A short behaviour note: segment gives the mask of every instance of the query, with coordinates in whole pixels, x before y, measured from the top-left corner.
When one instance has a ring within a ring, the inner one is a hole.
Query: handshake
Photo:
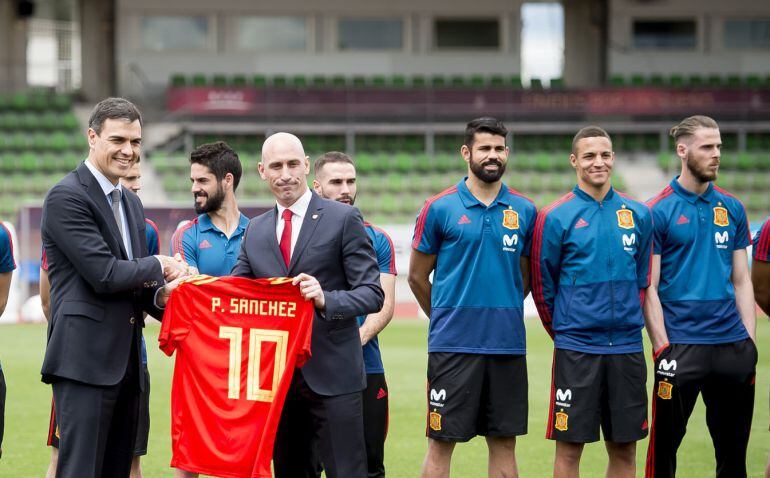
[[[187,277],[199,274],[198,270],[194,267],[190,266],[183,259],[179,253],[173,257],[158,255],[156,256],[161,263],[164,277],[166,283],[158,292],[156,299],[156,305],[164,308],[172,292],[178,285],[180,281]]]
[[[159,255],[155,256],[160,260],[162,266],[164,278],[166,282],[171,282],[177,279],[199,274],[197,269],[191,266],[183,259],[178,252],[174,257]]]

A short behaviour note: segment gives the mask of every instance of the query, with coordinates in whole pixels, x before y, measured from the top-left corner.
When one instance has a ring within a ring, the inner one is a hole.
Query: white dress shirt
[[[276,237],[279,245],[284,227],[283,211],[287,209],[291,210],[292,214],[291,223],[292,227],[290,257],[293,255],[294,250],[303,220],[306,215],[312,195],[309,187],[304,194],[299,198],[288,208],[282,206],[277,203]]]
[[[123,243],[129,259],[133,259],[133,251],[132,251],[130,234],[125,211],[122,201],[123,193],[122,186],[119,181],[117,185],[113,185],[89,160],[85,160],[85,165],[94,176],[101,187],[105,196],[105,199],[112,210],[111,192],[117,188],[121,194],[121,200],[119,204],[119,208],[122,225],[123,235]]]

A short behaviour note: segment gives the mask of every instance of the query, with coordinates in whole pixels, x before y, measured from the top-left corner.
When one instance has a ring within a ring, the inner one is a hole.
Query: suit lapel
[[[131,202],[127,196],[124,189],[122,197],[122,203],[126,214],[128,231],[132,247],[132,251],[134,258],[142,257],[144,254],[140,245],[141,238],[139,237],[136,213],[136,207]]]
[[[274,206],[265,216],[265,220],[270,227],[260,228],[256,230],[264,230],[267,234],[266,241],[270,250],[271,250],[275,260],[279,264],[284,276],[288,276],[288,269],[285,263],[279,247],[279,245],[276,234],[277,207]]]
[[[103,216],[103,219],[112,233],[113,237],[119,246],[119,250],[125,260],[128,256],[123,244],[118,226],[115,220],[112,210],[107,202],[107,198],[97,180],[89,170],[86,164],[82,163],[77,167],[77,172],[80,178],[81,183],[86,189],[88,195],[92,199]]]
[[[323,209],[322,202],[315,193],[312,193],[311,200],[308,206],[299,234],[289,265],[288,272],[291,272],[296,265],[310,240],[322,216],[321,210]]]

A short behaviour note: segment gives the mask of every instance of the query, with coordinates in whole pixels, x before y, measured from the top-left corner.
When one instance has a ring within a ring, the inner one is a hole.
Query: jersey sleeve
[[[441,214],[436,205],[430,202],[426,202],[418,216],[415,228],[412,245],[413,249],[423,253],[435,255],[439,252],[442,237],[440,219]]]
[[[191,301],[185,299],[186,289],[192,285],[182,284],[176,290],[172,292],[166,307],[158,338],[159,347],[166,355],[171,356],[181,343],[186,338],[190,331],[190,311],[187,309]]]
[[[734,242],[734,250],[744,249],[751,245],[751,237],[748,219],[743,205],[740,201],[736,200],[736,238]]]
[[[175,254],[179,253],[188,264],[193,267],[198,268],[196,249],[192,235],[190,232],[190,228],[183,227],[176,230],[170,242],[170,254],[173,258]]]
[[[653,249],[653,231],[654,227],[652,213],[645,205],[642,205],[643,209],[640,224],[640,233],[636,271],[636,275],[639,289],[646,289],[650,284],[650,274]]]
[[[653,206],[651,207],[653,232],[653,254],[658,255],[662,254],[663,246],[667,233],[667,223],[665,215],[661,208]]]
[[[753,243],[753,254],[752,252],[753,259],[765,262],[770,262],[770,218],[768,218],[756,233]]]
[[[5,273],[14,270],[16,267],[15,261],[13,255],[13,246],[10,232],[2,222],[0,222],[0,273]]]
[[[552,325],[555,299],[558,289],[561,264],[561,252],[562,234],[557,219],[541,211],[537,218],[533,234],[532,254],[530,262],[532,289],[533,296],[540,318],[547,332],[553,337]]]
[[[160,250],[159,243],[159,232],[157,226],[153,221],[149,219],[145,219],[146,225],[146,235],[148,250],[148,255],[158,255]]]
[[[535,206],[531,205],[530,209],[527,215],[529,219],[526,225],[524,247],[522,251],[522,256],[530,257],[531,253],[531,249],[534,229],[537,218],[537,210]]]
[[[395,256],[395,250],[391,239],[387,233],[380,229],[374,229],[376,230],[374,245],[380,272],[395,275],[397,276]]]

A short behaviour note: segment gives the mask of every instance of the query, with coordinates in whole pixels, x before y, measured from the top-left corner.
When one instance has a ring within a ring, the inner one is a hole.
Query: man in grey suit
[[[378,312],[384,302],[375,255],[357,208],[320,198],[308,188],[309,160],[298,137],[287,133],[278,133],[265,140],[259,165],[260,176],[267,182],[277,202],[276,207],[250,221],[243,239],[240,254],[231,274],[254,278],[292,276],[306,299],[314,301],[316,311],[313,326],[310,358],[303,368],[296,370],[284,406],[275,443],[274,466],[276,478],[316,477],[316,467],[312,452],[317,446],[328,477],[366,477],[366,456],[363,430],[361,393],[366,383],[356,316]]]
[[[139,156],[141,140],[141,115],[133,104],[121,98],[109,98],[96,105],[89,120],[88,139],[89,157],[50,190],[44,202],[41,232],[49,267],[51,310],[46,351],[42,369],[42,381],[52,384],[60,435],[60,447],[57,477],[129,477],[138,418],[139,391],[145,386],[140,369],[140,341],[144,310],[156,317],[162,317],[162,307],[175,282],[164,287],[164,278],[172,280],[184,274],[184,267],[172,258],[164,256],[148,257],[143,206],[137,196],[119,184],[119,178],[125,175]]]

